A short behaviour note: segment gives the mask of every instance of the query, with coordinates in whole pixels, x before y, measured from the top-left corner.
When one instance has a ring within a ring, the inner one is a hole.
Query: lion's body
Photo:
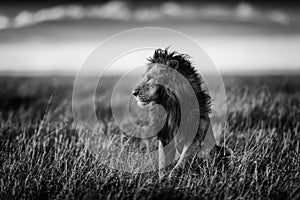
[[[202,88],[202,81],[200,76],[191,64],[186,55],[175,53],[177,52],[169,52],[168,49],[164,50],[158,49],[155,52],[153,57],[149,59],[150,63],[142,82],[136,89],[134,93],[140,105],[150,105],[150,126],[159,127],[158,131],[157,136],[159,143],[159,168],[161,172],[170,164],[175,160],[179,159],[172,171],[176,170],[182,166],[188,156],[192,154],[201,157],[206,156],[215,145],[215,141],[209,119],[210,107],[211,102],[210,97]],[[160,105],[164,108],[163,111],[158,107],[155,105]]]

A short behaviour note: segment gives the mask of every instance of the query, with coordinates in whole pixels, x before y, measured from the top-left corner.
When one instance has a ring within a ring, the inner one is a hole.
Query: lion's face
[[[140,84],[136,86],[132,93],[135,97],[139,106],[143,107],[151,103],[160,104],[163,99],[165,95],[165,89],[163,85],[163,81],[167,76],[166,77],[167,70],[166,70],[168,66],[160,65],[156,65],[158,66],[154,66],[144,75],[143,79]]]

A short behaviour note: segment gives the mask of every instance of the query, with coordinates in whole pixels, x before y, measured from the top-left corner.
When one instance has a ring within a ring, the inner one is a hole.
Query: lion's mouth
[[[143,107],[148,106],[146,105],[150,104],[150,101],[144,99],[139,97],[140,96],[136,96],[135,98],[137,102],[138,106]]]

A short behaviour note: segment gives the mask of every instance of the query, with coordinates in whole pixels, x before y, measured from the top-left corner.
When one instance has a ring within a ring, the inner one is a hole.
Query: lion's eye
[[[153,85],[151,85],[150,89],[150,93],[155,93],[156,91],[156,87]]]

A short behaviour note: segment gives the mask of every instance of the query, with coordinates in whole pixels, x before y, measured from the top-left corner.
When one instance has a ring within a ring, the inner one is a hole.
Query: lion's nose
[[[137,96],[139,92],[137,91],[139,90],[133,90],[132,94],[135,96]]]

